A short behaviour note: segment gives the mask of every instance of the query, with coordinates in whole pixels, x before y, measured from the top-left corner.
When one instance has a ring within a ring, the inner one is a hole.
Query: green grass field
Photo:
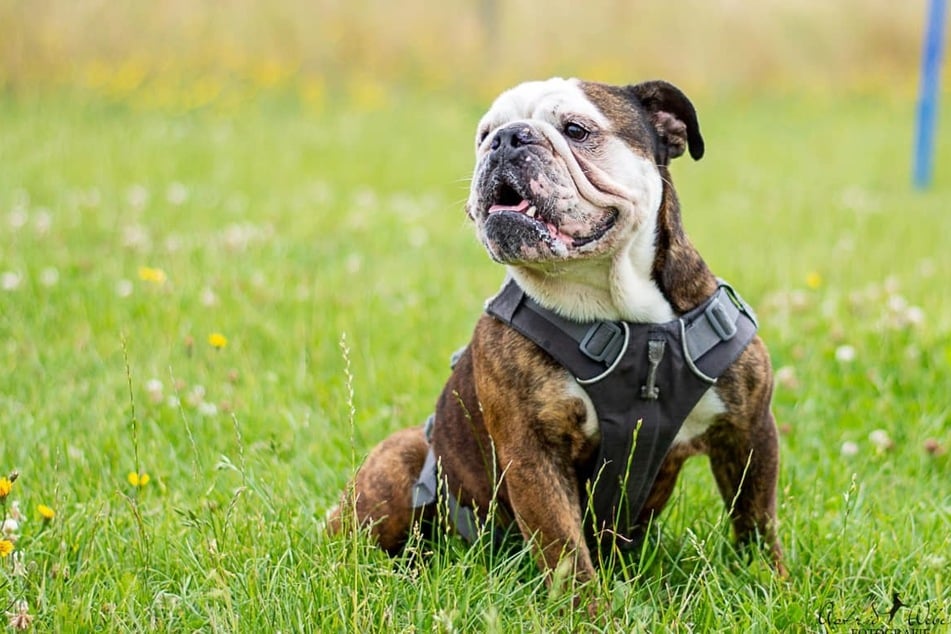
[[[37,631],[405,632],[839,631],[884,625],[894,592],[906,603],[891,627],[951,632],[951,428],[948,389],[951,382],[951,134],[939,137],[936,182],[927,193],[910,189],[913,99],[876,97],[700,95],[695,99],[709,154],[697,164],[681,158],[673,168],[688,231],[709,262],[757,308],[777,373],[775,411],[783,433],[779,513],[791,578],[777,580],[760,559],[746,564],[731,549],[728,522],[703,458],[689,463],[645,557],[604,570],[595,590],[604,611],[597,622],[570,607],[571,593],[548,591],[528,553],[466,549],[455,537],[411,545],[411,555],[391,560],[361,539],[326,539],[321,520],[368,448],[395,429],[423,422],[447,375],[449,354],[467,340],[485,298],[496,290],[504,273],[484,255],[464,217],[474,126],[486,103],[419,94],[394,97],[385,108],[362,110],[331,104],[316,114],[290,98],[274,98],[221,113],[209,109],[177,114],[49,96],[0,100],[0,473],[20,472],[1,508],[9,516],[22,512],[12,553],[0,559],[0,610],[15,615],[22,600]],[[56,511],[51,522],[40,517],[38,504]],[[150,476],[133,487],[129,473]],[[947,98],[941,126],[951,125]]]

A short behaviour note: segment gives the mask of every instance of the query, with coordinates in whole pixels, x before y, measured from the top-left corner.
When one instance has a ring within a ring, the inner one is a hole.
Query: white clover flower
[[[145,206],[149,198],[149,193],[148,189],[141,185],[137,184],[129,188],[127,195],[127,202],[134,208],[141,208]]]
[[[217,407],[214,403],[206,402],[201,402],[197,408],[198,413],[203,416],[208,417],[213,417],[217,415],[218,411]]]
[[[15,500],[11,502],[9,513],[10,518],[18,522],[22,523],[25,519],[20,508],[20,504],[19,500]]]
[[[164,249],[169,253],[175,253],[179,251],[183,248],[183,242],[182,238],[177,235],[173,234],[174,235],[167,236],[164,242]]]
[[[856,351],[854,347],[850,345],[842,345],[835,349],[835,357],[837,361],[844,363],[849,363],[855,360],[856,356]]]
[[[908,304],[907,300],[901,294],[893,294],[888,297],[887,305],[890,311],[898,313],[903,311],[907,308]]]
[[[896,294],[900,286],[900,280],[896,275],[891,275],[886,278],[883,283],[883,286],[886,292],[890,294]]]
[[[49,287],[55,286],[59,280],[59,271],[54,267],[46,267],[41,271],[39,279],[42,286]]]
[[[29,216],[25,209],[21,207],[16,207],[8,214],[8,221],[10,226],[13,230],[17,230],[23,227],[29,221]]]
[[[253,224],[247,223],[233,223],[224,228],[223,237],[225,246],[232,250],[244,250],[255,238],[257,234],[257,229]]]
[[[11,556],[13,564],[13,569],[12,571],[14,576],[25,577],[27,576],[27,569],[23,559],[23,551],[14,551]]]
[[[845,457],[850,457],[854,456],[858,454],[859,450],[857,443],[850,441],[844,441],[841,447],[841,455]]]
[[[947,558],[944,556],[936,554],[929,554],[924,557],[923,562],[928,567],[938,570],[944,570],[947,564]]]
[[[22,281],[22,276],[17,272],[11,271],[7,271],[0,274],[0,289],[7,291],[13,291],[18,289]]]
[[[188,200],[188,190],[186,186],[179,182],[173,182],[168,187],[166,191],[166,198],[169,203],[175,206],[179,206]]]
[[[376,209],[379,205],[379,198],[377,194],[374,190],[364,187],[357,191],[353,196],[353,206],[357,208],[372,209]]]
[[[47,234],[52,225],[52,216],[49,210],[45,208],[40,208],[37,212],[34,218],[34,226],[37,232],[42,235]]]
[[[876,429],[869,434],[869,440],[876,448],[879,453],[885,452],[893,447],[894,443],[885,430],[880,429]]]
[[[217,305],[218,301],[218,297],[212,289],[208,287],[204,287],[201,292],[200,296],[200,300],[203,306],[209,307]]]
[[[790,307],[795,310],[800,310],[809,306],[810,302],[809,296],[806,292],[796,289],[798,290],[791,291],[788,298],[789,306]]]
[[[190,406],[195,407],[199,406],[200,404],[204,402],[205,392],[205,388],[201,385],[195,385],[187,396],[187,402]]]
[[[918,326],[924,323],[925,319],[924,311],[919,306],[911,306],[906,309],[904,317],[907,323],[913,326]]]
[[[162,382],[156,378],[153,378],[145,383],[145,388],[150,400],[154,403],[160,403],[163,399],[163,391],[164,387]]]
[[[125,226],[122,231],[122,243],[124,247],[136,250],[147,250],[151,245],[151,237],[147,228],[138,224]]]
[[[787,389],[796,389],[799,385],[798,377],[796,376],[795,367],[786,365],[777,369],[774,376],[776,384],[777,384]]]
[[[125,279],[120,279],[116,284],[115,289],[116,295],[121,298],[127,298],[132,294],[134,287],[133,283],[129,280]]]
[[[15,535],[20,527],[19,522],[12,518],[6,518],[0,526],[0,532],[8,539],[15,538]]]

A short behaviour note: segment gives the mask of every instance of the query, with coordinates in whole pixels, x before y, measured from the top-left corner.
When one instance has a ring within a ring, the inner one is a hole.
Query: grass
[[[910,606],[895,618],[937,619],[925,631],[947,631],[951,615],[951,500],[949,456],[926,452],[926,440],[951,448],[947,386],[951,380],[951,300],[946,292],[951,234],[951,136],[940,137],[934,188],[917,193],[908,186],[913,100],[862,96],[790,98],[706,95],[696,99],[709,154],[696,164],[681,160],[673,167],[688,230],[713,267],[757,307],[779,377],[774,409],[783,428],[780,517],[791,577],[776,580],[758,558],[747,564],[733,553],[724,513],[704,460],[691,461],[643,559],[605,569],[594,591],[605,609],[600,621],[570,607],[570,593],[548,592],[527,553],[463,547],[454,537],[413,543],[406,556],[390,560],[362,537],[330,540],[321,533],[321,520],[363,455],[390,431],[424,421],[445,378],[450,353],[467,340],[484,299],[498,287],[502,274],[476,243],[463,215],[474,125],[485,104],[405,93],[383,110],[356,110],[332,103],[317,115],[291,99],[267,99],[227,113],[141,110],[50,96],[0,102],[0,430],[0,472],[20,471],[4,510],[16,499],[25,515],[14,555],[0,560],[0,607],[12,612],[25,599],[38,631],[772,631],[820,631],[845,631],[889,608],[894,591]],[[57,511],[51,523],[38,517],[38,503]],[[145,486],[131,486],[129,473],[149,474]]]

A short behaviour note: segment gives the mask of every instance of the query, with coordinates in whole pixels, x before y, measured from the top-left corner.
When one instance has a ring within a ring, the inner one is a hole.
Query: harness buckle
[[[704,314],[711,327],[722,341],[727,341],[736,335],[738,328],[726,307],[722,305],[720,299],[721,295],[717,294],[709,306],[705,309]]]
[[[609,365],[623,352],[625,338],[624,329],[612,322],[598,322],[590,327],[579,345],[580,351],[593,361],[605,363]]]
[[[728,284],[722,280],[718,280],[720,284],[720,289],[725,291],[731,302],[744,314],[752,321],[754,325],[758,326],[758,319],[752,307]]]

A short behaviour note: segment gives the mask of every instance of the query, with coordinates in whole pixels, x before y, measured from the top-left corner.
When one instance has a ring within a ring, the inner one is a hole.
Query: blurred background
[[[212,1],[2,0],[0,4],[0,88],[16,95],[63,89],[147,108],[228,108],[266,92],[287,94],[316,109],[338,101],[368,109],[386,107],[389,98],[406,90],[469,95],[484,101],[516,81],[562,74],[618,83],[659,76],[689,87],[691,92],[870,92],[915,95],[926,6],[925,0],[798,0],[641,2],[624,0],[569,1],[429,0],[348,0]],[[948,86],[949,65],[944,64],[944,86]]]

